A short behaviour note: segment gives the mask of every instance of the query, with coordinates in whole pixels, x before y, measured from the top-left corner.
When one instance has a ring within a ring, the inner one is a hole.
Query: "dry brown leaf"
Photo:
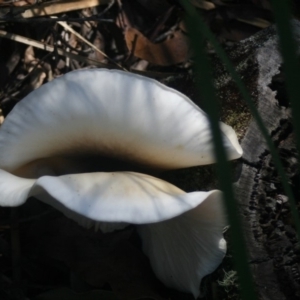
[[[89,58],[94,59],[98,59],[96,60],[102,61],[108,56],[104,55],[105,44],[105,40],[102,35],[98,30],[94,39],[93,44],[96,48],[97,49],[101,50],[100,51],[96,51],[93,49],[94,50],[91,54],[90,52]]]
[[[41,68],[37,68],[32,71],[31,70],[30,77],[30,82],[29,86],[30,90],[34,90],[38,88],[43,84],[44,80],[46,77],[46,73]]]
[[[238,21],[255,26],[263,29],[268,27],[272,25],[269,21],[259,18],[254,17],[250,19],[241,18],[237,18]]]
[[[168,39],[160,43],[153,43],[139,31],[134,28],[128,28],[125,32],[125,39],[127,46],[129,50],[133,55],[137,57],[145,60],[153,64],[164,66],[172,65],[184,62],[189,58],[191,53],[189,43],[188,37],[180,31],[175,31],[173,35]]]
[[[46,74],[42,68],[38,65],[39,61],[39,59],[35,57],[34,47],[30,46],[26,48],[24,55],[24,64],[25,68],[29,74],[29,85],[28,89],[33,90],[38,88],[42,85],[45,78],[46,78]]]
[[[4,118],[2,110],[0,108],[0,125],[4,122]],[[4,228],[3,225],[1,228],[0,226],[0,231],[5,229]]]
[[[56,52],[60,55],[68,57],[75,60],[93,65],[100,67],[111,68],[115,67],[115,65],[104,63],[99,62],[99,61],[94,59],[90,59],[86,57],[69,52],[59,48],[54,48],[54,46],[49,45],[45,43],[22,36],[4,31],[5,30],[0,30],[0,37],[8,39],[38,48],[49,52],[54,52],[56,49]]]
[[[15,6],[26,6],[35,4],[36,0],[23,0],[21,1],[14,1],[13,4]]]
[[[217,32],[218,39],[221,41],[228,41],[237,42],[247,38],[259,30],[255,27],[242,22],[234,21],[230,23],[230,27],[225,25],[223,20],[220,20],[220,22],[216,24],[220,24],[219,28],[221,29]]]
[[[26,66],[30,65],[30,67],[31,69],[27,71],[30,71],[34,65],[36,65],[38,61],[39,60],[35,58],[34,48],[32,46],[28,46],[25,51],[24,56],[24,62]]]
[[[67,30],[74,34],[75,36],[91,47],[94,51],[96,55],[93,56],[97,59],[100,57],[100,61],[101,61],[105,58],[104,57],[109,61],[117,66],[121,69],[125,70],[126,71],[122,66],[115,62],[106,55],[102,50],[104,50],[104,42],[102,37],[102,44],[100,40],[100,45],[93,44],[86,39],[80,34],[77,32],[70,26],[65,22],[61,22],[61,21],[57,23]],[[99,37],[101,35],[98,31],[97,37]],[[103,49],[101,50],[100,48],[102,45]]]
[[[83,9],[85,8],[92,7],[109,3],[109,0],[73,0],[74,1],[70,0],[66,1],[62,1],[57,3],[55,3],[48,2],[40,4],[38,7],[26,10],[25,12],[21,14],[23,18],[28,18],[35,17],[39,16],[52,15],[64,12]]]

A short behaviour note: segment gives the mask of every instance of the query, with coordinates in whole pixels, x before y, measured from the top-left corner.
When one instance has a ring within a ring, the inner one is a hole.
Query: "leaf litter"
[[[0,124],[16,103],[29,93],[43,84],[70,71],[83,68],[100,67],[121,69],[160,79],[179,74],[190,74],[193,57],[183,19],[183,11],[177,1],[169,0],[117,0],[68,0],[12,1],[0,0]],[[133,227],[105,235],[98,232],[84,229],[46,206],[32,201],[13,212],[6,208],[0,208],[0,298],[16,300],[26,299],[45,300],[64,298],[80,299],[192,299],[192,296],[167,289],[155,278],[148,260],[141,250],[141,245]],[[262,4],[255,1],[208,1],[194,0],[192,1],[221,42],[229,45],[260,30],[272,21],[266,0]],[[248,15],[241,15],[241,10],[247,6]],[[219,271],[219,278],[223,277],[223,270]],[[215,292],[206,292],[207,298]]]

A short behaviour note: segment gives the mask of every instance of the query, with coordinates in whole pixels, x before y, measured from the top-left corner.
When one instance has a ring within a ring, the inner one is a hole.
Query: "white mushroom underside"
[[[196,299],[199,294],[199,286],[203,277],[213,272],[221,262],[226,252],[226,243],[221,234],[226,223],[223,211],[222,196],[220,191],[186,193],[171,184],[157,178],[139,173],[127,172],[76,174],[55,177],[49,176],[44,176],[37,179],[26,179],[15,176],[0,169],[0,206],[15,206],[24,203],[28,197],[33,196],[46,203],[56,208],[74,220],[87,226],[96,221],[96,227],[103,225],[102,222],[116,222],[118,227],[122,228],[124,223],[139,224],[138,230],[143,242],[143,249],[149,258],[153,269],[158,278],[167,286],[186,292],[192,292]]]
[[[186,292],[191,292],[196,299],[199,295],[199,291],[200,283],[203,277],[213,272],[222,261],[226,252],[226,242],[223,238],[223,229],[226,224],[220,192],[204,200],[202,204],[178,217],[162,222],[150,225],[139,226],[138,230],[143,239],[143,249],[149,258],[153,269],[158,278],[167,286],[173,288]]]
[[[0,170],[0,194],[1,196],[0,205],[5,206],[15,206],[23,204],[29,197],[33,196],[67,214],[73,212],[95,221],[120,222],[124,222],[134,224],[144,224],[158,222],[172,218],[196,207],[212,194],[219,194],[219,191],[201,192],[186,193],[170,183],[148,175],[131,172],[113,172],[74,174],[59,176],[43,176],[37,179],[26,179],[15,176],[5,171]]]

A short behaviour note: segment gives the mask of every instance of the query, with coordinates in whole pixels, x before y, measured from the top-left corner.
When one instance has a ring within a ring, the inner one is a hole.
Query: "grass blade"
[[[269,150],[273,158],[274,164],[277,170],[282,182],[283,188],[289,200],[291,211],[295,225],[298,236],[299,239],[300,235],[300,220],[295,199],[287,177],[283,167],[277,150],[272,140],[271,139],[262,119],[254,104],[241,78],[231,62],[225,52],[219,44],[217,40],[203,21],[199,15],[197,15],[197,22],[200,29],[204,37],[208,39],[214,48],[217,54],[232,77],[232,78],[236,83],[242,96],[266,141]],[[296,73],[294,69],[299,65],[294,62],[296,62],[295,57],[291,55],[291,64],[293,64],[293,70],[294,71],[290,72],[291,77],[294,76],[293,82],[300,79],[300,75],[296,76],[300,71],[299,67]],[[297,118],[297,110],[300,114],[300,103],[298,100],[300,97],[296,96],[293,102],[297,102],[296,106],[293,105],[293,113],[296,114],[295,119],[300,122],[300,117]],[[293,47],[287,46],[283,48],[289,48],[289,52],[293,50]],[[300,137],[300,133],[297,132],[298,137]],[[273,1],[277,3],[282,1]],[[300,144],[297,148],[300,149]],[[289,25],[289,22],[285,23]],[[291,54],[285,54],[288,56]],[[300,131],[300,125],[298,131]],[[298,138],[298,144],[300,139]],[[293,85],[296,86],[296,83]],[[291,75],[294,73],[295,75]]]
[[[234,198],[234,194],[232,186],[232,181],[228,174],[230,174],[230,170],[225,151],[223,147],[221,132],[219,127],[217,101],[213,81],[210,62],[204,50],[204,47],[201,39],[199,39],[199,34],[203,36],[202,25],[199,21],[199,16],[194,8],[186,1],[181,1],[187,13],[186,21],[191,37],[191,41],[196,54],[196,82],[200,88],[200,92],[206,104],[206,110],[209,116],[212,130],[215,147],[215,152],[217,159],[217,171],[220,182],[220,187],[224,194],[228,216],[231,226],[231,241],[234,253],[235,264],[241,287],[241,295],[244,300],[252,300],[256,299],[253,283],[247,256],[246,245],[244,239],[243,232],[236,202]]]

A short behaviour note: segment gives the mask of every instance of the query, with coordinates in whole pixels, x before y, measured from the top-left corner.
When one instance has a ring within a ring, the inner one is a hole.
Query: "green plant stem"
[[[229,59],[225,52],[219,44],[215,37],[203,21],[199,15],[197,22],[203,36],[208,39],[214,48],[217,54],[232,77],[232,78],[236,83],[242,96],[258,126],[259,129],[264,137],[269,150],[272,156],[274,163],[282,182],[283,188],[289,200],[291,211],[295,225],[298,237],[300,237],[300,219],[295,199],[286,174],[283,167],[277,150],[272,140],[269,135],[269,133],[265,126],[263,121],[252,100],[240,76]],[[300,97],[298,96],[295,102],[297,102],[296,107],[293,107],[293,112],[297,116],[293,117],[300,123],[300,119],[297,115],[297,111],[300,112],[300,100],[299,102]],[[300,75],[294,78],[293,82],[297,79],[298,82]],[[294,66],[299,66],[295,62],[294,60]],[[275,3],[279,2],[283,2],[274,0]],[[297,72],[296,74],[300,72],[300,68]],[[300,136],[300,133],[297,135]]]
[[[207,113],[208,113],[212,130],[216,156],[217,160],[217,171],[220,183],[220,187],[224,194],[227,212],[231,227],[231,241],[234,253],[235,266],[238,273],[239,280],[241,287],[241,295],[244,300],[252,300],[256,299],[249,265],[244,237],[240,219],[238,206],[234,198],[234,194],[232,184],[232,180],[230,176],[230,168],[223,145],[222,136],[219,126],[218,116],[217,101],[211,71],[212,70],[210,62],[205,52],[201,38],[202,32],[201,28],[202,24],[199,21],[199,16],[194,8],[186,1],[181,1],[187,13],[186,21],[189,31],[192,37],[192,44],[196,54],[196,81],[200,89],[201,95],[205,101]]]

